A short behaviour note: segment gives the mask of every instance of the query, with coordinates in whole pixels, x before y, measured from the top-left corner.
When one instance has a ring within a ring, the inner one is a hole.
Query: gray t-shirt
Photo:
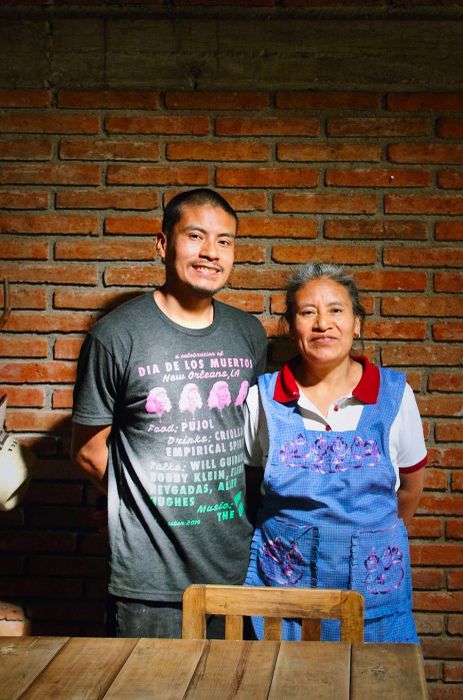
[[[245,577],[252,529],[244,513],[245,491],[243,437],[243,404],[248,388],[265,369],[266,337],[260,322],[249,314],[214,300],[214,322],[206,329],[188,329],[173,322],[159,310],[151,292],[127,302],[97,322],[86,338],[80,355],[74,397],[73,421],[87,425],[113,425],[109,442],[108,482],[108,510],[111,559],[109,591],[115,595],[148,600],[180,601],[184,588],[191,583],[218,583],[241,584]]]

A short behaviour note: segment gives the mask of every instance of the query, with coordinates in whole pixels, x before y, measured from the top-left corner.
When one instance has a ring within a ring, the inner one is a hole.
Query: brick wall
[[[456,699],[463,688],[463,435],[460,418],[463,410],[463,276],[463,93],[389,93],[362,91],[243,91],[55,90],[0,90],[0,279],[8,279],[13,310],[0,336],[0,391],[8,394],[7,428],[33,447],[41,459],[24,504],[13,512],[0,514],[0,600],[0,631],[18,629],[23,610],[35,634],[102,634],[106,580],[106,536],[97,532],[93,518],[96,491],[68,463],[71,400],[76,360],[84,333],[101,314],[126,299],[163,281],[163,267],[155,257],[153,234],[159,229],[163,202],[181,189],[204,185],[219,189],[239,212],[241,232],[231,284],[219,297],[259,316],[272,339],[271,362],[278,365],[290,350],[277,336],[284,284],[296,263],[313,260],[341,263],[355,274],[367,309],[366,350],[380,364],[405,369],[419,401],[430,453],[425,492],[411,529],[416,618],[425,655],[431,698]]]

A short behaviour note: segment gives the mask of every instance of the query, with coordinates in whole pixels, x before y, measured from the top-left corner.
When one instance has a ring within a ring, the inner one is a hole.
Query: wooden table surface
[[[86,638],[50,637],[0,637],[0,700],[31,700],[108,699],[125,698],[129,700],[156,698],[164,700],[226,700],[231,698],[285,700],[313,698],[317,700],[411,700],[427,698],[425,679],[419,647],[414,645],[384,644],[352,645],[348,643],[313,642],[272,642]]]

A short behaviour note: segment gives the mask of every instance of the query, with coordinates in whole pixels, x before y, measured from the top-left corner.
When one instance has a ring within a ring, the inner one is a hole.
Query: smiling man
[[[238,221],[234,210],[218,193],[207,189],[197,189],[175,196],[165,208],[162,231],[157,238],[157,250],[165,264],[165,285],[126,303],[100,320],[88,334],[81,351],[74,394],[72,459],[107,496],[110,551],[108,631],[122,637],[181,637],[181,593],[191,583],[213,583],[242,584],[246,572],[252,528],[247,518],[243,444],[243,418],[240,388],[253,384],[266,365],[266,335],[259,321],[249,314],[212,299],[227,282],[233,263]],[[231,400],[224,411],[211,410],[207,398],[217,381],[227,387]],[[194,384],[199,394],[193,418],[185,416],[181,391]],[[154,411],[150,398],[161,388],[170,410]],[[209,636],[222,636],[220,621],[210,619]]]

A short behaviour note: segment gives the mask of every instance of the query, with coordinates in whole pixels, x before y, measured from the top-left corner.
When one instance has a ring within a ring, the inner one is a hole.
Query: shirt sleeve
[[[427,457],[427,451],[425,443],[421,418],[413,391],[407,383],[406,385],[400,408],[395,420],[391,428],[390,437],[390,452],[392,461],[397,466],[400,471],[413,471],[425,466]]]
[[[117,395],[119,373],[110,353],[98,339],[89,334],[82,345],[77,368],[77,376],[74,390],[73,403],[73,421],[85,425],[112,425]]]
[[[261,411],[259,396],[258,386],[255,385],[250,388],[244,404],[244,439],[245,445],[244,449],[245,455],[245,463],[249,465],[258,467],[263,465],[263,451],[259,439],[259,415]]]

